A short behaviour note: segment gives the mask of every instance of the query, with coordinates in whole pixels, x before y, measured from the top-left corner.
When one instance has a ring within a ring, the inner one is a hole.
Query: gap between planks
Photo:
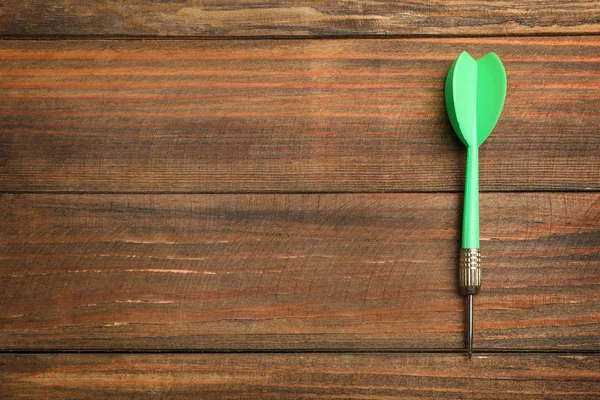
[[[163,349],[83,349],[79,350],[71,349],[54,349],[0,350],[0,355],[25,355],[30,354],[34,355],[55,354],[425,354],[429,355],[444,354],[466,354],[466,349],[381,349],[377,348],[369,349],[304,349],[297,349]],[[521,354],[528,355],[600,355],[600,350],[588,349],[504,349],[485,348],[481,349],[474,349],[473,355],[517,355]]]
[[[304,36],[282,35],[260,36],[180,36],[176,35],[168,36],[134,35],[54,35],[50,34],[41,36],[35,35],[0,35],[0,40],[9,41],[13,40],[32,41],[47,40],[52,41],[100,41],[105,40],[126,41],[130,40],[141,41],[145,40],[172,41],[254,41],[285,40],[297,41],[302,40],[309,40],[313,41],[320,40],[387,40],[410,39],[452,39],[503,38],[572,37],[600,36],[600,32],[580,32],[555,33],[542,32],[538,33],[508,33],[504,35],[492,34],[438,34],[434,35],[428,34],[384,34],[380,35],[374,34],[354,35],[350,34],[342,35]]]
[[[422,191],[418,190],[398,191],[235,191],[231,192],[223,191],[186,191],[182,192],[178,191],[74,191],[37,191],[0,191],[0,196],[5,195],[338,195],[342,194],[346,195],[389,194],[414,194],[433,195],[456,194],[462,194],[464,190],[436,191]],[[493,194],[497,193],[508,194],[558,193],[569,193],[598,194],[600,191],[596,190],[574,189],[544,189],[534,190],[530,189],[516,190],[513,189],[509,190],[480,190],[479,194]]]

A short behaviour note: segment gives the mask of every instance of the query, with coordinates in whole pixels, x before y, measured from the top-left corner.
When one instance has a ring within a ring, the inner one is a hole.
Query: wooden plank
[[[461,196],[456,194],[398,194],[288,195],[284,194],[200,195],[3,195],[0,199],[0,333],[0,349],[354,349],[463,348],[463,305],[456,283],[459,243]],[[484,291],[476,300],[475,346],[480,349],[600,349],[600,193],[548,193],[492,194],[481,195],[482,247],[484,274]]]
[[[351,1],[296,0],[283,2],[258,0],[201,2],[190,0],[171,1],[115,0],[4,0],[0,6],[0,35],[106,35],[191,36],[219,37],[224,36],[296,36],[307,37],[341,35],[489,35],[591,33],[600,33],[600,9],[596,1],[578,0],[559,2],[547,0],[527,0],[407,1],[386,0],[377,2],[363,0]]]
[[[199,398],[222,399],[338,399],[429,399],[452,398],[485,399],[597,399],[600,395],[600,358],[596,355],[476,355],[470,363],[462,355],[444,354],[412,355],[408,354],[153,354],[135,355],[119,354],[55,355],[0,355],[3,373],[0,377],[0,393],[3,399],[135,399],[160,398],[195,399]]]
[[[495,49],[507,65],[509,84],[507,104],[498,127],[481,150],[481,190],[600,190],[600,136],[597,131],[600,116],[600,37],[569,38],[267,41],[5,41],[0,43],[0,152],[0,191],[153,192],[311,192],[462,191],[466,152],[448,124],[443,101],[444,80],[450,63],[464,48],[478,57]]]

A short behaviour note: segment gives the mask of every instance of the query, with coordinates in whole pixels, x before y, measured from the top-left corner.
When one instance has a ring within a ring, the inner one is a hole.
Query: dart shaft
[[[462,247],[478,249],[480,244],[479,231],[479,176],[478,153],[478,147],[475,145],[468,147],[467,153],[466,176],[465,181],[464,204],[463,220],[462,241]]]

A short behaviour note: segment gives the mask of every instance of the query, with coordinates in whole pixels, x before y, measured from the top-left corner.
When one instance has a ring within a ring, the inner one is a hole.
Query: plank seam
[[[63,349],[52,349],[48,350],[42,349],[5,349],[0,351],[0,355],[51,354],[466,354],[466,349],[130,349]],[[600,349],[499,349],[483,348],[472,351],[474,355],[502,355],[506,354],[557,355],[600,355]]]
[[[571,37],[600,36],[600,32],[575,32],[553,33],[542,32],[523,34],[519,33],[502,35],[492,34],[479,34],[475,35],[465,34],[448,35],[444,34],[398,34],[380,35],[374,34],[305,36],[283,35],[261,36],[207,36],[195,35],[189,36],[167,35],[163,36],[141,35],[28,35],[0,35],[0,40],[4,40],[8,41],[12,40],[35,41],[41,40],[58,41],[79,41],[86,40],[91,41],[114,40],[162,40],[166,41],[173,40],[181,41],[185,40],[196,41],[210,41],[214,40],[241,41],[297,40],[353,40],[357,39],[374,40],[423,39],[438,39],[509,38],[562,37]]]
[[[0,196],[3,195],[331,195],[340,194],[351,195],[374,194],[429,194],[433,195],[452,194],[462,194],[464,190],[442,191],[418,191],[414,190],[410,191],[269,191],[253,191],[217,192],[209,191],[205,192],[201,191],[128,191],[0,191]],[[566,193],[599,194],[600,190],[566,189],[559,189],[555,190],[547,189],[534,190],[530,189],[525,189],[521,190],[480,190],[479,194],[521,194],[544,193]]]

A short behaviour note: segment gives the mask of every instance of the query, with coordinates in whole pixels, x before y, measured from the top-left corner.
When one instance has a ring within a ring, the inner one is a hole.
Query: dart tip
[[[472,358],[473,331],[473,295],[468,295],[468,309],[467,314],[468,322],[467,337],[468,359],[471,360]]]

